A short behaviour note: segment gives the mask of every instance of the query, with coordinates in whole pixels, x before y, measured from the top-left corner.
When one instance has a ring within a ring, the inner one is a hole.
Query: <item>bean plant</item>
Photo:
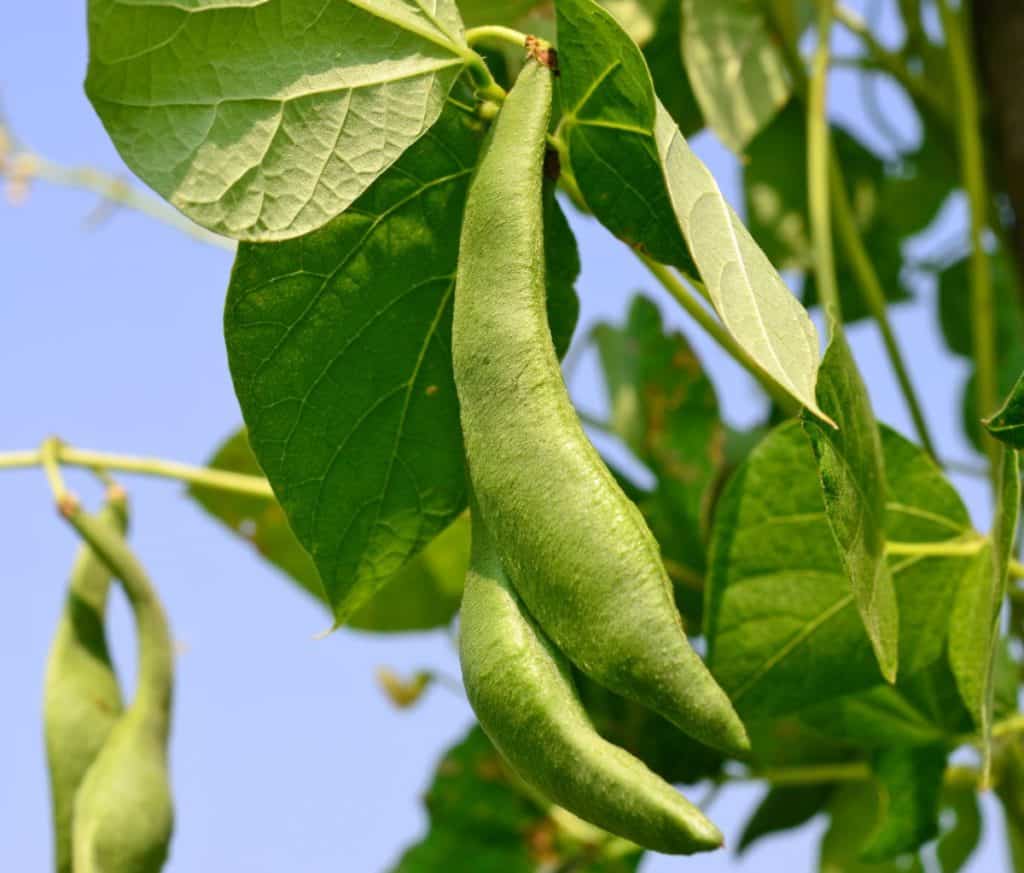
[[[184,479],[194,500],[324,606],[334,626],[388,634],[451,626],[458,638],[464,692],[480,723],[442,759],[427,799],[431,827],[391,868],[393,873],[470,870],[620,873],[638,869],[647,854],[727,851],[713,812],[677,787],[760,782],[764,793],[728,849],[741,853],[766,836],[828,819],[814,868],[831,873],[957,871],[969,864],[983,829],[979,796],[993,791],[1003,813],[1006,869],[1024,871],[1024,715],[1017,711],[1024,639],[1024,568],[1017,544],[1024,423],[1024,129],[1016,83],[1024,71],[1024,6],[1003,0],[899,0],[884,7],[901,21],[896,46],[841,2],[807,0],[89,0],[87,95],[125,163],[171,207],[91,175],[64,176],[15,148],[0,163],[13,188],[37,176],[84,185],[211,240],[238,241],[222,325],[243,426],[203,467],[80,449],[51,437],[38,450],[0,454],[0,467],[43,467],[61,515],[83,539],[46,672],[44,717],[53,799],[56,869],[62,873],[156,873],[173,853],[173,829],[189,829],[188,809],[174,811],[168,776],[173,677],[171,633],[156,591],[128,546],[122,473]],[[723,423],[712,377],[648,296],[633,297],[625,322],[577,331],[579,255],[566,211],[592,217],[634,255],[701,332],[750,375],[764,418],[744,431]],[[977,531],[947,474],[959,468],[929,429],[942,396],[919,397],[889,311],[931,275],[944,341],[971,371],[960,402],[964,434],[978,453],[970,471],[990,484],[990,530]],[[847,330],[876,331],[911,426],[904,434],[877,420]],[[141,661],[136,691],[123,702],[104,633],[110,579],[121,583],[133,608]],[[836,67],[857,67],[871,124],[891,145],[883,156],[825,111]],[[591,349],[602,368],[610,413],[598,421],[575,410],[562,371]],[[740,159],[744,198],[741,218],[687,139],[706,129]],[[905,243],[933,226],[951,196],[963,201],[968,233],[924,262]],[[913,145],[894,132],[872,91],[881,77],[898,90],[922,132]],[[63,467],[90,468],[108,485],[108,504],[92,516],[64,483]],[[381,684],[399,707],[413,706],[435,680],[428,671],[409,681],[384,673]],[[601,457],[583,426],[619,439],[620,451]],[[839,30],[860,46],[852,57],[832,52]],[[650,474],[645,486],[622,468],[627,453]]]

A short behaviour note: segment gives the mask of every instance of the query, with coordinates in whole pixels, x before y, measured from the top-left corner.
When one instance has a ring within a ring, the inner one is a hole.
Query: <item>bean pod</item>
[[[513,585],[543,630],[580,669],[608,688],[653,708],[695,738],[734,754],[748,750],[747,735],[730,702],[687,641],[655,539],[639,513],[618,486],[583,431],[565,388],[546,320],[542,212],[542,169],[552,90],[551,71],[530,60],[524,68],[500,112],[484,150],[468,196],[461,239],[453,323],[453,364],[470,475],[482,515]]]
[[[45,745],[48,765],[54,828],[55,866],[57,873],[71,873],[71,842],[73,803],[83,778],[97,756],[122,712],[121,691],[110,659],[105,632],[105,611],[112,577],[107,566],[87,545],[82,545],[70,576],[66,601],[50,651],[45,675],[43,708]],[[110,496],[96,518],[97,524],[123,536],[127,523],[127,508],[123,493]]]
[[[85,777],[75,801],[72,833],[73,873],[158,873],[166,859],[173,826],[173,808],[168,776],[167,746],[169,737],[173,666],[173,646],[164,612],[147,577],[122,537],[73,506],[64,513],[86,542],[111,567],[124,588],[134,613],[138,645],[138,679],[134,699],[121,716]]]
[[[577,696],[568,663],[529,617],[507,578],[478,513],[473,514],[472,556],[463,596],[460,630],[460,657],[467,696],[485,732],[519,776],[576,816],[650,849],[665,853],[686,854],[718,848],[723,840],[716,827],[684,797],[632,755],[602,738],[592,726]]]

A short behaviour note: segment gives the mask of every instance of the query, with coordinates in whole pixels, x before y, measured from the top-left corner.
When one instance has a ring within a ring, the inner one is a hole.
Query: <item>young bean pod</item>
[[[573,814],[651,850],[683,855],[721,847],[722,835],[700,810],[632,755],[602,738],[593,727],[576,693],[569,664],[528,616],[506,576],[478,513],[473,514],[471,563],[463,595],[460,631],[460,658],[466,693],[484,731],[520,777]]]
[[[75,802],[72,833],[73,873],[158,873],[166,860],[173,824],[173,809],[168,776],[167,747],[169,734],[173,668],[173,646],[164,612],[146,575],[122,537],[73,506],[65,508],[65,515],[89,546],[105,561],[122,584],[134,612],[139,653],[138,678],[134,699],[121,716],[82,783]]]
[[[696,738],[736,755],[749,749],[746,733],[730,702],[687,641],[655,540],[639,512],[622,492],[583,431],[567,393],[552,344],[545,313],[545,271],[542,218],[542,170],[552,88],[551,73],[531,60],[524,68],[504,104],[484,149],[468,196],[461,239],[453,322],[453,359],[468,466],[479,505],[502,562],[518,592],[546,634],[580,669],[608,688],[652,708]]]
[[[82,545],[72,570],[65,604],[50,651],[45,674],[43,707],[45,746],[48,765],[54,830],[55,866],[57,873],[72,873],[71,838],[73,803],[83,778],[103,746],[122,711],[121,691],[110,659],[105,632],[105,614],[111,576],[108,566],[86,545]],[[110,495],[95,519],[97,524],[123,535],[127,524],[127,507],[123,492]]]

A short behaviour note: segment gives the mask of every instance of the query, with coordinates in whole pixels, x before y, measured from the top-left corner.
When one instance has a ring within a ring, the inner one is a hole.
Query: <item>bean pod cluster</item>
[[[486,142],[468,196],[461,237],[453,325],[453,359],[473,502],[473,555],[463,601],[460,653],[466,691],[483,728],[519,775],[573,813],[637,843],[663,852],[688,853],[721,845],[718,830],[680,794],[625,751],[607,743],[593,729],[578,699],[566,664],[570,662],[599,683],[660,713],[694,738],[735,755],[749,750],[747,735],[730,702],[687,641],[657,543],[635,505],[624,494],[584,433],[564,385],[546,317],[542,193],[544,160],[553,88],[551,70],[532,59],[524,67],[503,105]]]

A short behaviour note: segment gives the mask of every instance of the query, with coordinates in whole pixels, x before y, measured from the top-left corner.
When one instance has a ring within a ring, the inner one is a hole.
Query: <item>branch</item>
[[[0,453],[0,470],[43,467],[58,498],[64,492],[59,471],[60,466],[78,467],[96,471],[117,471],[179,480],[193,485],[257,497],[274,498],[273,492],[266,478],[195,466],[161,459],[114,454],[77,449],[51,438],[39,450]]]
[[[32,151],[19,142],[4,119],[0,116],[0,179],[6,179],[7,200],[13,205],[19,205],[27,197],[31,184],[37,180],[64,187],[95,193],[101,198],[100,206],[89,223],[95,224],[98,217],[111,209],[128,208],[153,218],[201,242],[228,250],[235,250],[235,241],[211,232],[193,222],[160,198],[146,193],[124,180],[87,166],[65,166],[50,160]]]

